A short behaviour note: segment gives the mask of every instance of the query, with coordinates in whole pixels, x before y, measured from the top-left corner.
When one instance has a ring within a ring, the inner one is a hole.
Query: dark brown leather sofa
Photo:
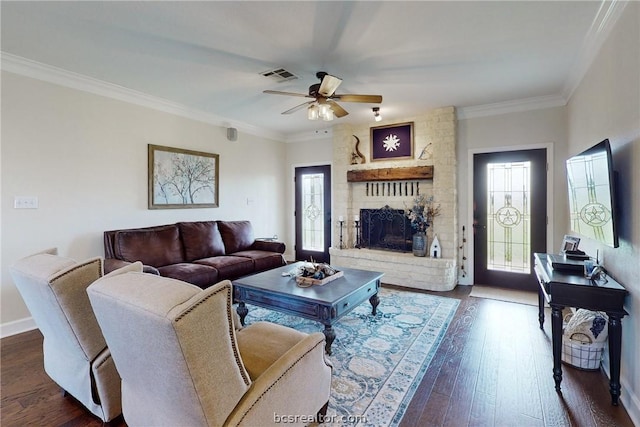
[[[286,265],[283,255],[286,245],[281,242],[255,240],[252,226],[249,221],[201,221],[197,222],[187,222],[142,228],[104,231],[105,260],[104,267],[107,273],[131,262],[142,261],[145,271],[195,284],[203,289],[225,279],[233,280],[246,275]]]

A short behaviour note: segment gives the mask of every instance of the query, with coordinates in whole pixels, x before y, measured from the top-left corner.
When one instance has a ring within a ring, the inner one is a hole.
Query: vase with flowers
[[[413,199],[411,207],[405,212],[411,223],[412,228],[415,232],[412,241],[412,247],[413,255],[422,257],[426,256],[427,250],[427,243],[426,230],[431,224],[434,217],[440,214],[440,204],[435,204],[433,196],[418,195]]]

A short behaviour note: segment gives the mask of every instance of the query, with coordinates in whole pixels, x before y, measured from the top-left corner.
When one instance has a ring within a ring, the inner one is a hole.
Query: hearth
[[[403,252],[412,252],[412,238],[413,232],[410,221],[405,214],[404,209],[392,209],[387,205],[380,209],[360,209],[361,231],[360,246],[364,248]]]

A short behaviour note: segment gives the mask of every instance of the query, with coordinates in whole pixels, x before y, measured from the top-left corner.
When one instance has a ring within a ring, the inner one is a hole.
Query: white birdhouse
[[[433,258],[441,258],[442,255],[439,241],[437,235],[434,235],[434,237],[430,247],[430,256]]]

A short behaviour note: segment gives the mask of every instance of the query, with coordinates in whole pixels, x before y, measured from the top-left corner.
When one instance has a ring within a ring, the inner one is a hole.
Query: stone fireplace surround
[[[414,158],[410,160],[386,161],[370,161],[370,127],[341,124],[333,127],[333,160],[332,164],[333,218],[344,217],[343,239],[344,249],[339,249],[339,227],[334,220],[332,245],[330,249],[331,263],[336,266],[345,266],[384,272],[383,283],[428,290],[444,291],[454,289],[457,281],[458,236],[457,232],[456,159],[455,155],[456,137],[455,107],[447,107],[429,111],[423,115],[387,123],[382,122],[375,125],[391,125],[395,123],[414,122]],[[375,249],[360,249],[355,247],[354,215],[360,215],[360,209],[379,209],[386,205],[393,209],[407,209],[418,192],[427,195],[433,195],[436,203],[442,208],[427,233],[429,246],[435,232],[438,236],[443,258],[416,257],[412,254]],[[395,191],[377,192],[369,191],[373,183],[347,182],[347,171],[367,169],[392,168],[434,165],[433,180],[418,180],[382,182],[386,188],[393,188],[395,182],[401,188],[413,188],[413,193]],[[351,165],[351,154],[354,150],[355,142],[354,134],[361,142],[359,149],[367,160],[364,164]]]

